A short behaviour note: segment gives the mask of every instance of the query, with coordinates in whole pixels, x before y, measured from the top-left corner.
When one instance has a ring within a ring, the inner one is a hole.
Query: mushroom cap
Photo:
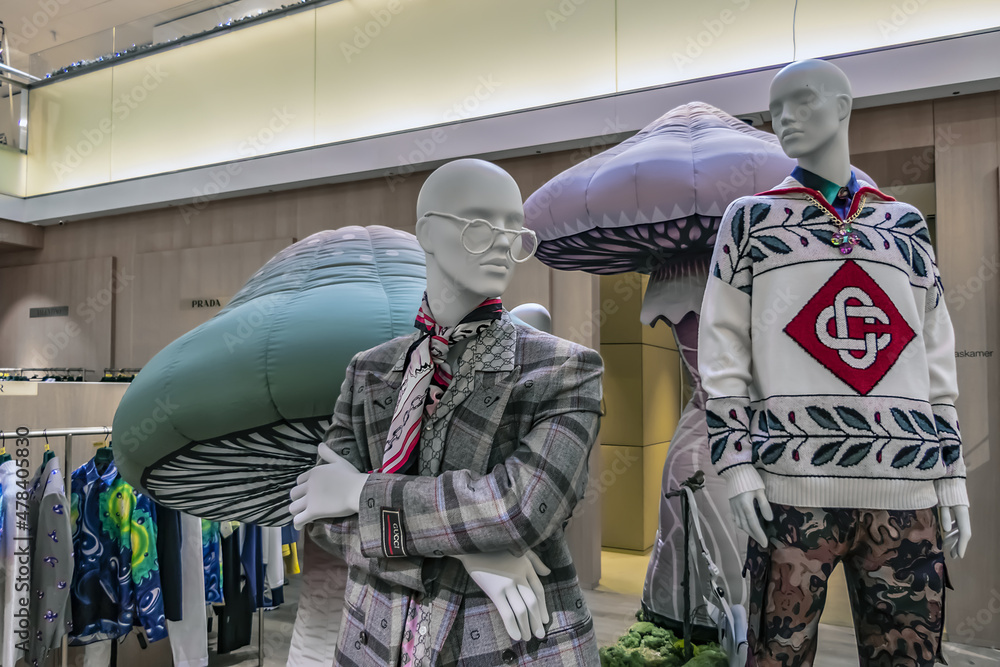
[[[164,347],[136,376],[123,397],[113,422],[113,448],[118,469],[126,481],[164,505],[208,519],[231,519],[267,525],[289,524],[288,494],[299,474],[315,465],[317,448],[330,421],[352,355],[410,331],[425,288],[425,255],[412,234],[381,226],[354,226],[320,232],[286,248],[265,264],[216,316]]]
[[[627,140],[560,173],[532,194],[525,203],[526,226],[534,230],[539,238],[538,259],[553,268],[609,274],[633,271],[652,273],[679,256],[711,252],[720,218],[733,199],[769,189],[783,180],[797,164],[783,153],[777,138],[705,103],[693,102],[672,109]]]

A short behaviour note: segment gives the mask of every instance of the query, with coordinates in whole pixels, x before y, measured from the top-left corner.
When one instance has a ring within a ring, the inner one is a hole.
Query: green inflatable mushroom
[[[317,447],[330,420],[346,368],[354,354],[411,331],[425,286],[424,253],[412,234],[382,226],[350,227],[319,232],[281,251],[260,269],[217,315],[164,348],[137,375],[123,397],[113,422],[113,448],[116,465],[125,480],[163,505],[211,520],[232,519],[268,527],[290,524],[288,493],[298,475],[315,464]]]

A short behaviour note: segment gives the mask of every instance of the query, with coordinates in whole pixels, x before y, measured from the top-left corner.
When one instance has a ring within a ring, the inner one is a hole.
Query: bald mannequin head
[[[850,83],[844,73],[836,66],[826,61],[811,59],[793,62],[777,73],[770,86],[770,110],[773,128],[785,153],[799,162],[800,166],[838,184],[846,183],[850,175],[848,140],[848,127],[853,99]]]
[[[481,254],[470,253],[463,242],[462,235],[466,220],[482,219],[499,228],[520,230],[525,222],[520,190],[512,177],[497,165],[479,159],[460,159],[441,166],[428,177],[418,194],[416,236],[426,255],[429,304],[436,321],[447,326],[455,324],[485,299],[501,296],[510,284],[515,264],[509,254],[510,240],[506,234],[496,235],[492,248]]]
[[[516,182],[507,172],[493,163],[477,159],[460,159],[448,163],[435,170],[427,179],[419,192],[416,211],[418,220],[429,211],[445,212],[465,217],[476,211],[486,211],[499,213],[523,223],[523,211],[521,194]]]

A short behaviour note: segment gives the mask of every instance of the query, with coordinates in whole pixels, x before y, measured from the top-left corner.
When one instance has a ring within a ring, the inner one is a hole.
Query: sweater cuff
[[[962,477],[935,480],[934,483],[936,492],[938,499],[938,505],[942,507],[961,506],[969,506],[969,501],[966,486],[966,479]]]
[[[743,493],[754,491],[760,489],[764,489],[765,485],[759,473],[752,464],[747,463],[730,467],[719,474],[727,483],[729,498],[733,498]]]

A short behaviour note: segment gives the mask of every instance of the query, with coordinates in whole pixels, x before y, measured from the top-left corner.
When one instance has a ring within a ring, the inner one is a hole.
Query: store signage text
[[[202,297],[204,298],[182,299],[181,304],[182,308],[190,309],[211,308],[220,308],[226,303],[227,299],[218,297]]]
[[[54,306],[52,307],[48,307],[30,308],[29,314],[29,318],[54,317],[60,317],[69,316],[69,306]]]

